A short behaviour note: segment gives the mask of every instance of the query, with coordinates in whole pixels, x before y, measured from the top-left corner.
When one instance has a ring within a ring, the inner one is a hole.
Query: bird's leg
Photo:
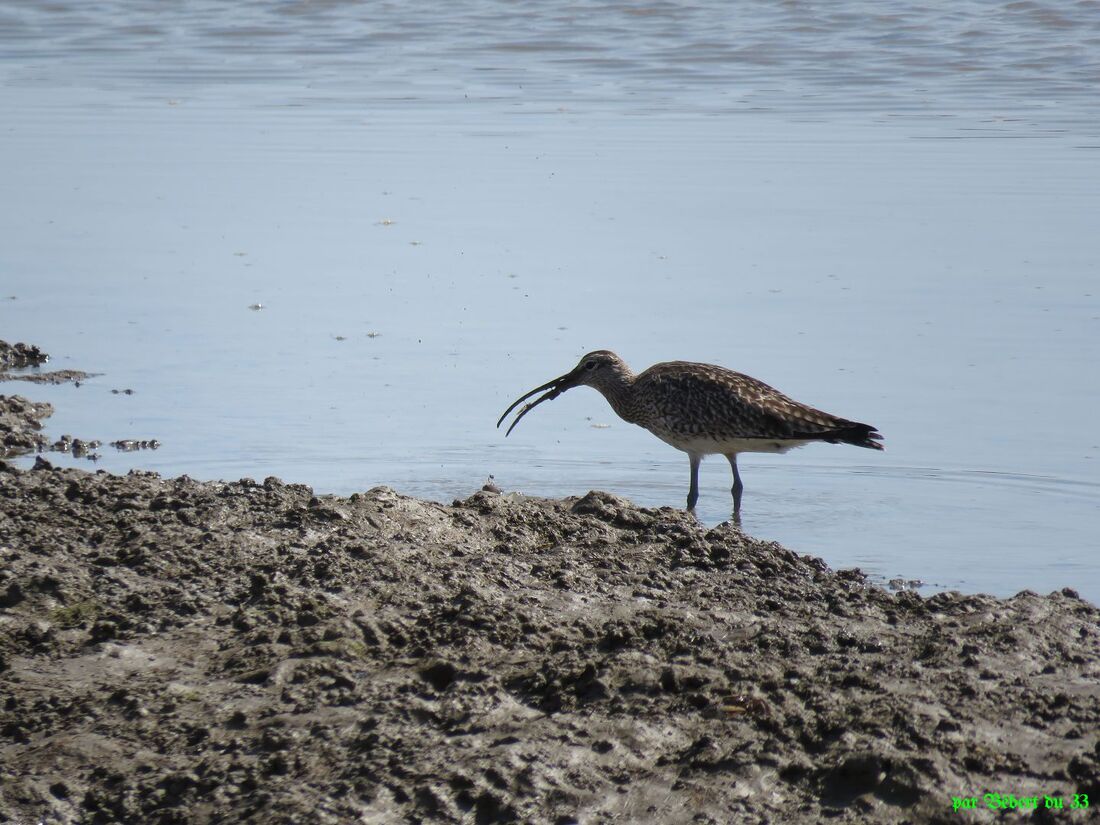
[[[733,475],[734,482],[731,490],[733,498],[733,515],[736,522],[740,522],[740,511],[743,488],[743,484],[738,472],[737,461],[737,453],[731,453],[726,456],[730,463]]]
[[[695,454],[689,454],[690,468],[691,475],[689,491],[687,499],[687,511],[693,512],[698,499],[698,478],[700,465],[702,456]]]

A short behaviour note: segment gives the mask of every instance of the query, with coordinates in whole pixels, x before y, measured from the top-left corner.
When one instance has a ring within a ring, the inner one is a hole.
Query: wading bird
[[[733,475],[733,515],[739,520],[743,486],[737,467],[737,454],[744,452],[782,453],[815,441],[849,444],[882,451],[881,434],[872,426],[840,418],[795,401],[772,387],[752,377],[716,365],[677,361],[658,363],[636,375],[614,352],[599,349],[584,356],[573,370],[522,395],[512,403],[497,422],[498,428],[517,405],[539,392],[546,393],[523,406],[506,432],[507,436],[530,410],[544,401],[552,400],[571,388],[584,385],[598,389],[621,419],[645,428],[665,442],[688,454],[691,474],[686,509],[693,511],[698,499],[698,472],[703,455],[722,454],[729,460]]]

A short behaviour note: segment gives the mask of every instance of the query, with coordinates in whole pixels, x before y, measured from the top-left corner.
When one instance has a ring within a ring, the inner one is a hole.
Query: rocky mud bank
[[[679,509],[643,509],[603,492],[556,501],[485,490],[448,506],[409,498],[383,486],[342,499],[272,479],[211,482],[55,468],[42,458],[31,469],[0,462],[0,823],[405,823],[635,823],[1095,821],[1100,795],[1100,611],[1070,590],[1001,600],[984,595],[888,593],[856,571],[838,571],[725,524],[708,530]]]
[[[53,406],[45,402],[33,402],[19,395],[9,396],[0,395],[0,457],[8,457],[47,449],[49,444],[47,437],[42,433],[42,422],[53,413]]]
[[[60,384],[70,382],[78,384],[88,378],[89,374],[82,371],[69,369],[43,372],[37,369],[30,372],[22,372],[12,373],[11,370],[24,370],[28,368],[39,368],[49,360],[49,355],[43,352],[36,346],[19,343],[11,345],[0,339],[0,382],[18,380],[32,383],[49,384]]]

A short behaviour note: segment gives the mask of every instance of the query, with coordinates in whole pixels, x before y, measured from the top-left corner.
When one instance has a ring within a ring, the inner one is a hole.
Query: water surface
[[[51,364],[103,373],[79,388],[4,386],[58,406],[48,431],[90,438],[159,438],[157,452],[102,452],[103,469],[141,467],[202,478],[281,477],[343,494],[381,484],[443,501],[470,494],[491,474],[503,488],[556,497],[605,488],[647,505],[682,505],[688,477],[686,457],[615,417],[597,393],[581,388],[533,412],[507,440],[492,425],[514,396],[567,370],[585,350],[613,348],[637,369],[669,358],[712,361],[755,375],[801,400],[882,429],[886,453],[820,444],[782,456],[743,456],[745,530],[841,565],[952,588],[1005,594],[1070,586],[1100,600],[1100,436],[1096,435],[1100,350],[1100,123],[1096,102],[1100,4],[962,2],[943,12],[912,3],[771,4],[459,3],[440,9],[378,3],[0,3],[0,160],[0,337],[37,343],[55,356]],[[712,524],[729,517],[728,465],[714,458],[704,464],[699,515]]]

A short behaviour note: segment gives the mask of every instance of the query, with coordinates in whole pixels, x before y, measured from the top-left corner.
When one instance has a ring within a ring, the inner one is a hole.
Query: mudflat
[[[1000,599],[982,595],[895,593],[725,524],[709,529],[678,508],[644,509],[604,492],[555,501],[484,489],[450,505],[417,500],[381,486],[349,497],[324,496],[274,478],[227,482],[54,468],[41,456],[32,470],[0,461],[0,820],[20,823],[411,822],[651,823],[822,822],[1092,821],[1100,796],[1100,611],[1070,590]],[[0,421],[36,428],[42,417],[23,400],[0,396]]]

